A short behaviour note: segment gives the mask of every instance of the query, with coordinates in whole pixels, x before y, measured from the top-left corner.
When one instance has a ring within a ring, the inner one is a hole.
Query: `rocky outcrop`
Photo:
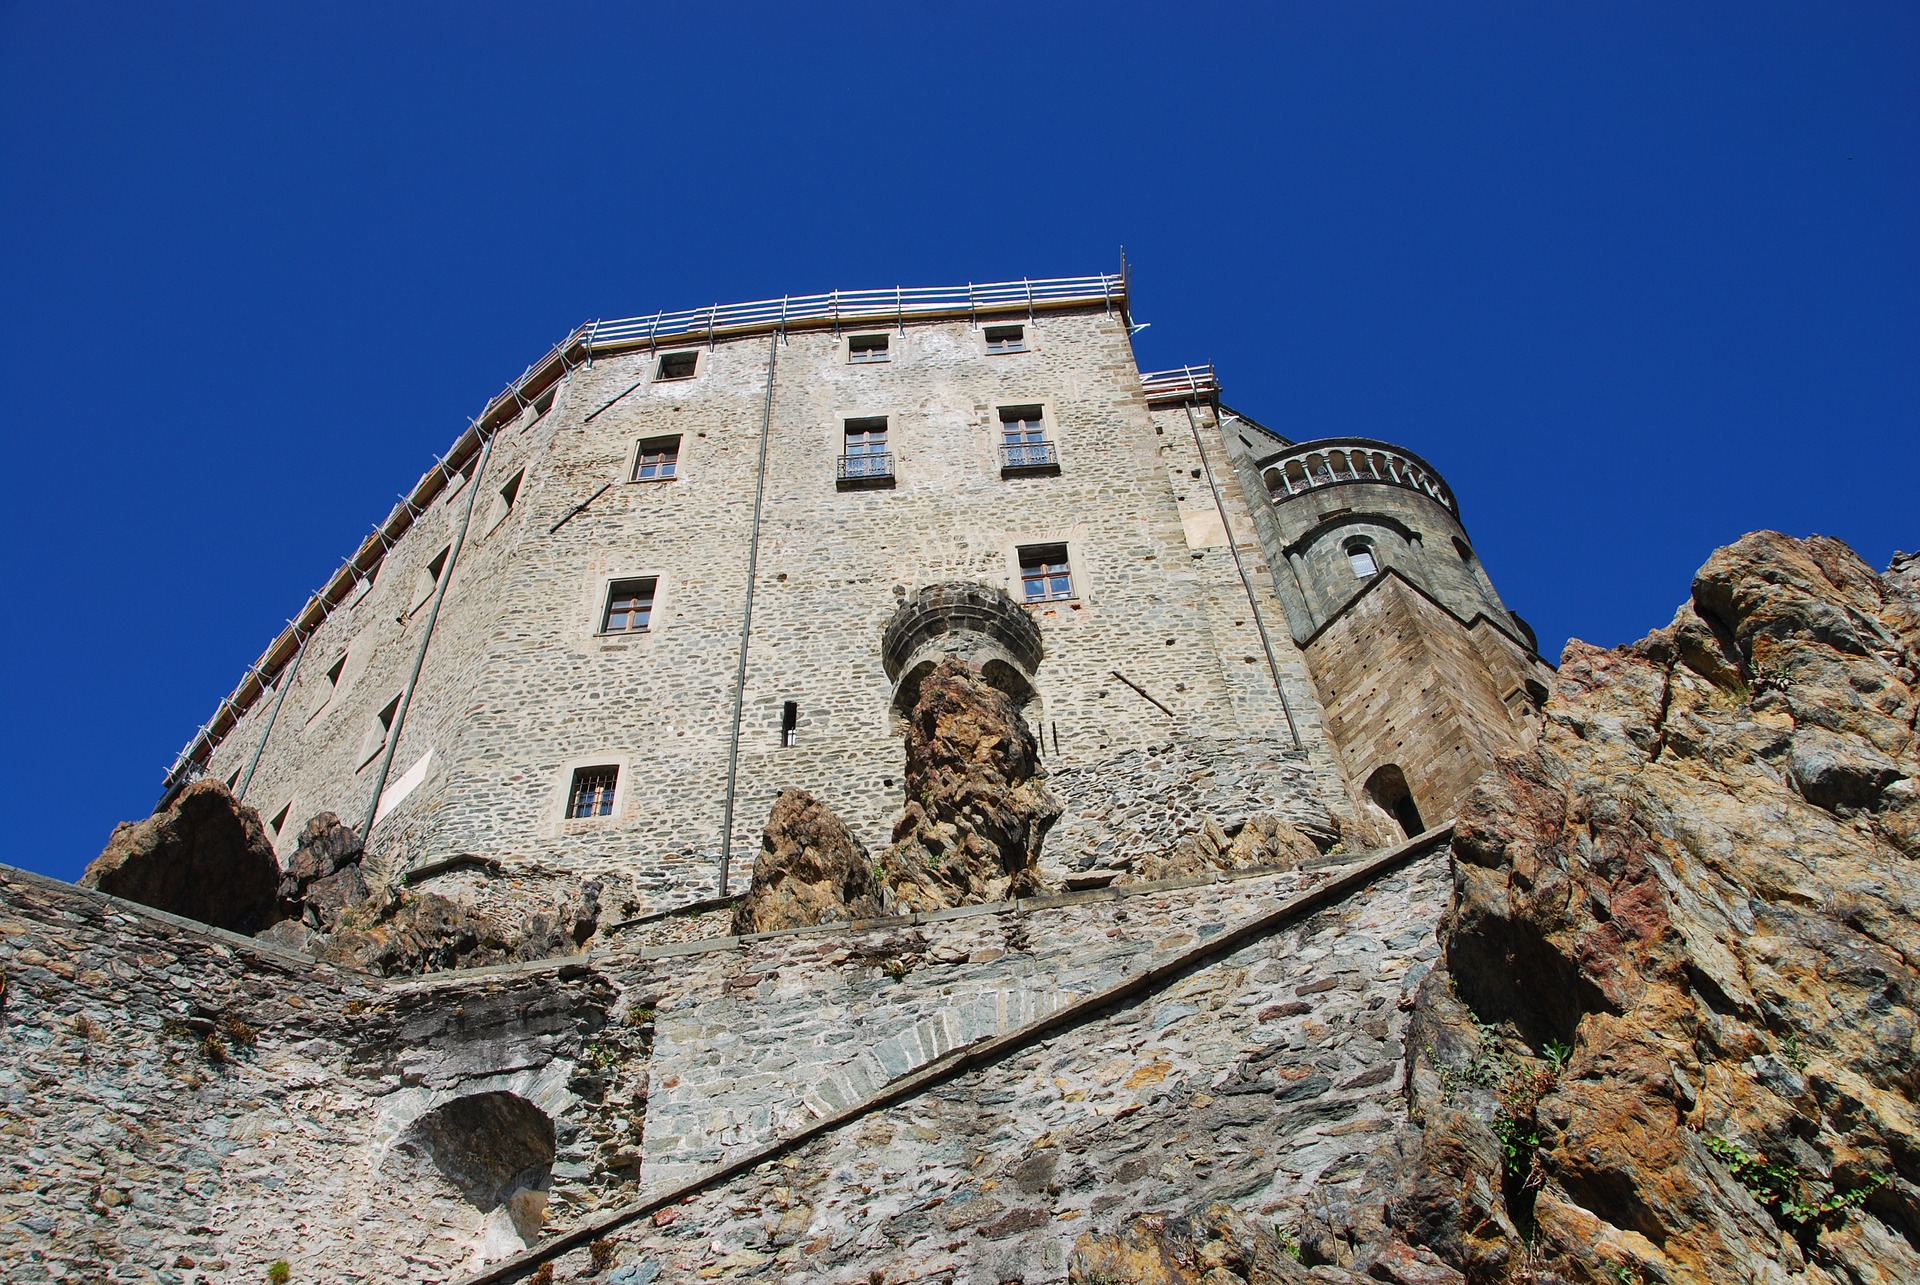
[[[783,790],[771,810],[753,870],[750,892],[736,908],[731,928],[737,935],[878,916],[881,912],[880,889],[873,875],[868,854],[844,823],[828,806],[804,790]]]
[[[168,808],[144,820],[116,826],[104,851],[87,866],[79,881],[81,885],[225,929],[251,935],[274,921],[280,870],[272,845],[256,811],[238,802],[221,781],[205,779],[186,786]]]
[[[370,894],[360,866],[364,847],[358,834],[328,811],[309,819],[300,834],[296,850],[288,862],[279,884],[279,919],[303,921],[311,930],[329,934],[337,927],[344,911],[365,901]]]
[[[1132,879],[1147,881],[1260,867],[1292,868],[1334,847],[1337,841],[1329,841],[1324,848],[1284,817],[1271,813],[1258,813],[1225,826],[1210,816],[1196,833],[1181,838],[1170,849],[1149,855],[1138,862]]]
[[[321,960],[384,975],[414,974],[579,954],[599,927],[601,882],[590,880],[546,906],[516,906],[511,915],[494,914],[443,895],[402,890],[385,892],[342,914],[337,932],[314,943]]]
[[[1062,809],[1043,786],[1038,745],[1011,699],[964,663],[945,658],[923,679],[909,717],[906,735],[906,807],[894,830],[894,840],[877,862],[889,910],[923,911],[1030,895],[1041,890],[1037,864],[1041,843]]]
[[[1916,843],[1916,671],[1920,664],[1920,605],[1906,561],[1881,578],[1838,542],[1758,533],[1716,553],[1694,580],[1692,598],[1667,628],[1613,652],[1570,644],[1550,706],[1542,747],[1485,777],[1459,820],[1455,898],[1444,930],[1448,979],[1429,978],[1417,1004],[1411,1103],[1422,1145],[1390,1207],[1392,1221],[1479,1281],[1559,1278],[1570,1281],[1906,1281],[1920,1278],[1920,843]]]

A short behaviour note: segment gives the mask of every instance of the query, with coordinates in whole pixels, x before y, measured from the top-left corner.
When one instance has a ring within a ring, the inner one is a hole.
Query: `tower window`
[[[405,692],[394,697],[377,715],[372,725],[368,728],[361,752],[361,767],[365,766],[386,747],[392,735]]]
[[[1007,354],[1027,351],[1027,347],[1023,325],[986,326],[984,333],[986,351],[990,354]]]
[[[1470,546],[1463,540],[1458,537],[1452,537],[1452,544],[1462,562],[1470,564],[1473,560],[1474,556]]]
[[[614,581],[610,586],[601,629],[601,633],[622,633],[643,632],[649,629],[657,582],[656,578]]]
[[[451,547],[447,546],[438,552],[421,570],[416,579],[411,607],[416,610],[425,605],[437,589],[450,556]]]
[[[657,368],[656,381],[678,380],[691,378],[696,374],[698,355],[694,350],[662,354]]]
[[[1019,553],[1024,601],[1030,603],[1073,599],[1074,594],[1067,550],[1064,545],[1046,545],[1020,548]]]
[[[1003,475],[1018,473],[1058,472],[1058,455],[1054,444],[1048,441],[1042,406],[1036,405],[1000,407],[1001,457]]]
[[[530,427],[546,415],[551,409],[558,389],[549,389],[533,402],[534,415],[527,425]]]
[[[681,440],[680,435],[642,440],[638,446],[631,480],[636,482],[669,480],[677,475],[677,463]]]
[[[782,747],[792,748],[797,744],[797,727],[798,711],[797,702],[789,701],[784,703],[782,713],[780,743]]]
[[[849,362],[853,364],[865,364],[886,362],[890,360],[889,338],[887,334],[851,336],[849,340]]]
[[[1364,541],[1353,541],[1346,546],[1346,551],[1351,567],[1356,578],[1367,579],[1378,574],[1378,568],[1371,545]]]
[[[580,819],[613,814],[619,768],[612,766],[597,766],[576,769],[572,779],[566,814],[569,819]]]

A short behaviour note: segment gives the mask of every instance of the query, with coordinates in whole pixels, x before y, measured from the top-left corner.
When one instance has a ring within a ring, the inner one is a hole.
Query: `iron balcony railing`
[[[1056,445],[1049,441],[1004,444],[1000,447],[1002,475],[1028,473],[1056,473],[1060,470]]]
[[[1219,387],[1214,369],[1210,363],[1202,366],[1184,366],[1177,369],[1155,372],[1142,372],[1140,379],[1149,404],[1171,403],[1175,404],[1190,401],[1208,401],[1218,397]]]
[[[839,455],[836,479],[839,486],[844,489],[863,487],[882,487],[894,485],[894,457],[891,452]]]

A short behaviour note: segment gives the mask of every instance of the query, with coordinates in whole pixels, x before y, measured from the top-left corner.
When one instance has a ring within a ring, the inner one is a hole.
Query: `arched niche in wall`
[[[1368,799],[1394,819],[1406,836],[1410,838],[1422,832],[1425,826],[1403,772],[1397,765],[1389,764],[1376,769],[1368,778],[1364,788]]]
[[[396,1148],[445,1179],[482,1217],[483,1256],[492,1259],[519,1247],[507,1242],[513,1236],[523,1245],[536,1244],[542,1232],[556,1143],[553,1119],[527,1099],[503,1090],[459,1096],[423,1114],[406,1129]]]
[[[903,600],[886,627],[882,641],[882,664],[893,687],[891,704],[896,713],[905,713],[915,703],[921,682],[940,660],[951,657],[963,661],[1022,707],[1035,696],[1034,674],[1043,656],[1040,631],[1028,613],[1000,589],[973,582],[950,582],[923,588]]]

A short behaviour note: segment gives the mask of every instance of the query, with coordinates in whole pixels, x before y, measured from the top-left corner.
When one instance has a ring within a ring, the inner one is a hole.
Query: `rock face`
[[[1285,818],[1271,813],[1256,813],[1230,829],[1210,817],[1198,832],[1178,840],[1169,851],[1150,855],[1139,863],[1134,877],[1146,881],[1258,867],[1292,867],[1321,854],[1323,847]],[[1330,849],[1335,842],[1330,836],[1325,847]]]
[[[1695,578],[1691,598],[1668,627],[1611,652],[1570,643],[1552,695],[1541,745],[1482,778],[1457,822],[1454,895],[1442,928],[1443,966],[1420,983],[1408,1032],[1408,1124],[1381,1147],[1396,1176],[1363,1199],[1327,1202],[1295,1225],[1299,1258],[1322,1279],[1621,1282],[1920,1281],[1920,863],[1916,692],[1920,687],[1920,578],[1905,557],[1880,577],[1837,541],[1756,533],[1715,554]],[[1078,1246],[1072,1279],[1148,1281],[1291,1279],[1259,1237],[1200,1212],[1183,1221],[1139,1221]],[[1204,1274],[1206,1248],[1230,1275]]]
[[[208,779],[189,784],[167,810],[139,822],[116,825],[107,847],[86,867],[79,884],[225,929],[250,934],[267,927],[274,920],[280,868],[258,813],[238,802],[220,781]]]
[[[804,790],[783,790],[771,810],[754,867],[750,892],[736,909],[732,927],[736,935],[877,916],[882,908],[879,887],[873,876],[868,853],[833,810]]]
[[[878,861],[889,910],[922,911],[1030,895],[1040,891],[1037,864],[1041,843],[1062,809],[1042,784],[1038,745],[1011,699],[962,662],[946,658],[925,677],[909,717],[906,738],[906,806],[894,829],[894,840]]]
[[[548,905],[536,908],[516,907],[511,916],[496,915],[438,893],[388,890],[344,914],[332,936],[315,943],[318,958],[364,971],[391,976],[534,960],[579,953],[599,927],[601,882],[588,879],[579,889]]]
[[[279,919],[300,920],[316,932],[331,933],[338,926],[342,912],[365,901],[370,891],[361,871],[362,839],[332,812],[323,812],[310,819],[302,829],[297,848],[279,882]]]
[[[1614,652],[1572,644],[1564,658],[1542,747],[1485,777],[1459,821],[1455,899],[1444,930],[1451,983],[1429,978],[1416,1013],[1412,1110],[1425,1135],[1389,1216],[1476,1280],[1519,1279],[1531,1265],[1576,1281],[1920,1280],[1920,871],[1913,786],[1920,610],[1907,562],[1880,578],[1837,541],[1758,533],[1716,553],[1694,580],[1692,599],[1668,627]]]

